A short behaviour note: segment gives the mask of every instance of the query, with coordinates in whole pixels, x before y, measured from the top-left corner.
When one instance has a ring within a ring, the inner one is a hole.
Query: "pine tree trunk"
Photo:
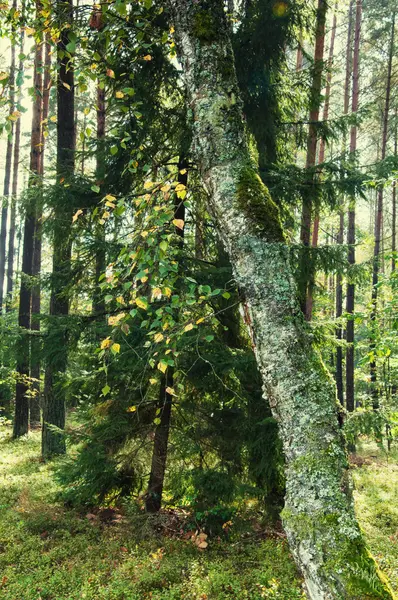
[[[311,237],[311,228],[314,188],[313,184],[314,176],[313,170],[316,163],[316,155],[318,134],[317,131],[321,101],[321,96],[325,31],[327,4],[326,0],[318,0],[313,76],[310,99],[309,128],[307,143],[307,147],[306,168],[308,172],[308,184],[302,206],[300,240],[304,247],[302,250],[301,273],[301,290],[300,290],[302,310],[307,320],[310,320],[310,315],[307,311],[307,295],[309,286],[313,277],[313,269],[311,265],[312,262],[306,250],[310,245]]]
[[[335,387],[314,349],[298,303],[290,249],[285,241],[277,209],[253,165],[246,137],[233,62],[233,54],[222,0],[170,0],[169,5],[174,18],[178,49],[186,82],[187,98],[194,125],[194,147],[202,182],[209,195],[209,206],[229,255],[241,296],[246,303],[250,331],[264,385],[274,416],[278,422],[286,460],[286,493],[283,522],[293,554],[304,575],[309,597],[313,600],[393,599],[388,586],[380,580],[373,560],[369,558],[354,513],[343,435],[338,422],[338,406]],[[369,589],[370,578],[374,591]]]
[[[347,315],[346,338],[347,343],[346,360],[346,407],[349,412],[355,411],[355,392],[354,377],[355,373],[354,356],[354,340],[355,336],[353,315],[355,307],[355,284],[350,281],[347,285],[346,309]],[[362,0],[357,0],[356,9],[355,36],[353,60],[353,78],[352,101],[352,113],[356,114],[359,106],[359,56],[361,33],[362,9]],[[349,247],[348,254],[348,261],[351,266],[355,265],[355,198],[353,195],[349,202],[348,219],[347,242]],[[357,126],[355,125],[351,128],[350,137],[350,153],[351,161],[355,161],[355,155],[357,144]]]
[[[18,321],[20,330],[20,334],[16,349],[17,363],[16,367],[17,377],[13,437],[16,438],[27,433],[29,428],[29,402],[27,394],[30,388],[30,347],[31,309],[33,262],[34,236],[36,209],[39,184],[41,145],[42,99],[42,47],[39,40],[35,47],[34,72],[35,98],[33,108],[30,159],[30,173],[29,186],[31,190],[25,216],[24,225],[22,267]],[[40,4],[37,4],[37,11],[40,11]]]
[[[370,373],[372,390],[372,399],[373,407],[376,411],[380,405],[379,392],[377,385],[377,368],[375,355],[376,353],[376,323],[377,315],[378,287],[380,264],[380,254],[383,216],[384,188],[382,184],[378,190],[377,201],[377,215],[375,221],[375,238],[372,281],[372,308],[371,312],[372,334],[370,349],[374,357],[370,363]],[[387,147],[389,118],[391,91],[392,67],[394,52],[395,26],[395,11],[392,18],[391,33],[389,52],[389,58],[387,70],[387,82],[385,102],[383,117],[382,139],[381,150],[381,160],[385,160]]]
[[[72,205],[61,201],[54,210],[53,255],[53,268],[51,284],[50,319],[45,344],[46,367],[45,372],[43,407],[42,456],[47,457],[65,452],[65,441],[62,433],[54,430],[52,425],[63,431],[65,424],[65,394],[62,384],[62,379],[67,367],[68,320],[69,310],[68,286],[70,281],[72,242],[71,244],[71,227],[73,212]],[[58,48],[61,53],[57,82],[57,181],[59,186],[73,178],[75,163],[75,130],[74,107],[74,75],[73,66],[67,56],[62,55],[68,42],[68,28],[64,26]],[[71,0],[64,2],[59,1],[57,6],[59,20],[63,25],[73,22],[73,5]]]
[[[337,21],[336,11],[333,16],[333,20],[331,32],[331,36],[329,49],[328,66],[323,113],[323,122],[327,123],[329,115],[330,99],[334,50]],[[314,281],[311,281],[308,288],[306,311],[307,320],[311,320],[313,311],[313,291]],[[320,222],[319,209],[317,209],[315,214],[312,237],[312,247],[318,247],[319,228]],[[324,138],[322,136],[319,146],[319,154],[318,161],[321,166],[324,162],[326,145]]]
[[[9,116],[11,117],[9,121],[11,128],[8,134],[6,151],[5,170],[2,207],[1,216],[0,241],[0,314],[2,313],[3,307],[4,282],[5,278],[6,252],[8,212],[9,204],[12,165],[13,147],[14,121],[12,116],[15,110],[15,45],[11,44],[11,58],[9,84]]]
[[[396,200],[397,184],[396,179],[393,184],[392,193],[392,256],[391,269],[394,273],[396,266],[396,259],[395,254],[397,249],[396,242],[397,216],[397,205]],[[398,110],[396,107],[395,112],[395,120],[394,143],[394,154],[395,160],[397,160],[398,152]]]
[[[336,330],[336,336],[338,343],[336,350],[336,376],[337,396],[341,406],[344,406],[344,396],[343,373],[343,349],[340,344],[343,338],[341,324],[339,323]],[[343,299],[342,275],[337,272],[336,281],[336,319],[341,319],[342,315]],[[337,239],[337,243],[341,245],[344,240],[344,214],[342,210],[340,210],[339,219],[339,229]]]
[[[167,392],[167,388],[173,388],[173,372],[170,368],[164,377],[162,377],[160,388],[160,401],[159,405],[161,422],[156,426],[155,432],[152,458],[151,469],[145,503],[147,512],[154,513],[160,510],[162,503],[162,496],[167,459],[167,452],[172,410],[173,396]],[[185,221],[185,206],[183,201],[175,194],[174,213],[174,219]],[[187,164],[184,159],[180,159],[178,167],[179,171],[178,176],[178,182],[182,185],[187,186],[188,177],[187,172]],[[175,232],[179,239],[180,250],[182,251],[184,243],[184,228],[175,227]]]
[[[18,190],[18,181],[21,133],[21,117],[16,120],[14,135],[13,168],[11,199],[11,205],[10,224],[8,246],[7,271],[6,311],[9,312],[12,306],[14,283],[15,234],[16,232],[16,206]],[[21,105],[22,99],[22,81],[24,64],[21,58],[18,65],[18,72],[17,79],[18,87],[17,108]],[[24,46],[24,29],[22,28],[20,33],[19,50],[19,54],[22,55]]]
[[[41,193],[37,200],[34,231],[33,275],[35,279],[35,283],[32,289],[31,312],[31,331],[40,332],[41,292],[40,280],[41,270],[42,244],[42,200]],[[31,341],[30,373],[32,380],[32,387],[34,391],[34,395],[31,400],[30,411],[30,422],[31,426],[38,426],[41,420],[40,407],[41,407],[40,386],[41,364],[41,342],[38,335],[33,335]],[[49,100],[51,81],[51,47],[48,33],[46,33],[44,47],[44,70],[42,100],[42,123],[47,121],[49,109]],[[44,128],[42,126],[41,137],[41,146],[39,170],[40,182],[41,186],[44,174],[45,142]]]

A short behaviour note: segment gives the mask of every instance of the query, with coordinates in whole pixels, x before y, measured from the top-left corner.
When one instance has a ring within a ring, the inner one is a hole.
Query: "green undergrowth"
[[[390,453],[386,453],[374,443],[367,443],[358,446],[358,457],[353,459],[353,471],[355,487],[355,500],[356,512],[370,549],[382,570],[387,576],[395,593],[398,593],[398,446],[393,447]]]
[[[266,597],[275,600],[298,600],[304,598],[302,585],[283,537],[253,532],[252,528],[222,540],[217,537],[210,539],[207,549],[201,550],[171,522],[175,534],[165,535],[158,534],[158,521],[125,509],[115,524],[104,523],[93,515],[72,510],[57,501],[58,488],[51,473],[51,467],[39,460],[39,433],[17,442],[10,442],[9,431],[0,431],[0,599],[5,600],[167,600],[259,600]],[[357,511],[371,550],[392,582],[394,589],[398,590],[398,452],[387,460],[376,447],[368,445],[360,453],[365,462],[354,469]]]
[[[187,535],[163,536],[156,533],[156,520],[128,512],[115,524],[102,523],[92,515],[68,509],[56,500],[58,490],[50,471],[50,467],[39,460],[39,434],[34,434],[17,442],[10,442],[9,433],[0,434],[0,599],[5,600],[159,600],[194,600],[249,599],[298,600],[303,598],[302,584],[283,538],[243,534],[227,540],[211,539],[207,548],[201,551]]]

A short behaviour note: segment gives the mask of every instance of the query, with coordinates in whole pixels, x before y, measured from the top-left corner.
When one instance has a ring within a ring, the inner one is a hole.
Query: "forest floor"
[[[0,432],[0,599],[5,600],[180,600],[259,600],[265,598],[276,600],[298,600],[304,598],[301,581],[296,571],[283,535],[268,529],[231,533],[229,539],[210,538],[207,548],[202,550],[186,535],[160,535],[158,520],[123,511],[112,516],[112,523],[104,522],[99,513],[77,513],[56,500],[58,488],[52,476],[51,467],[39,460],[39,433],[11,443],[9,431],[3,428]],[[356,490],[355,494],[358,516],[372,551],[398,592],[398,448],[394,449],[388,457],[372,444],[366,444],[361,448],[353,467]],[[167,515],[163,515],[164,525],[162,531],[167,531]]]

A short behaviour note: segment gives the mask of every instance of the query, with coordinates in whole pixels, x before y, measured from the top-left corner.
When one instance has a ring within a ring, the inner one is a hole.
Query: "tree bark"
[[[378,188],[377,205],[377,215],[375,221],[375,238],[372,283],[372,306],[371,313],[372,335],[370,346],[371,353],[373,357],[370,363],[370,370],[372,399],[373,409],[378,410],[380,401],[379,398],[379,391],[377,385],[377,368],[375,355],[376,351],[376,327],[378,292],[378,287],[380,264],[380,255],[383,215],[384,189],[383,184]],[[392,67],[394,52],[395,26],[395,19],[396,13],[393,11],[391,30],[388,65],[387,70],[387,82],[383,120],[381,155],[382,162],[386,156],[388,133],[389,118],[391,91]]]
[[[397,184],[396,179],[393,184],[392,193],[392,254],[391,269],[394,273],[396,266],[396,259],[395,254],[397,249],[396,242],[397,216],[397,205],[396,200]],[[394,156],[396,161],[398,154],[398,110],[396,107],[395,112],[395,120],[394,143]]]
[[[7,271],[6,311],[9,312],[11,310],[14,285],[14,270],[16,221],[16,206],[18,190],[18,181],[21,133],[21,117],[16,120],[14,135],[13,166],[12,186],[11,195],[11,205],[10,224],[8,244]],[[21,58],[18,65],[18,73],[17,80],[18,86],[17,109],[22,101],[22,81],[24,65]],[[19,45],[19,54],[23,55],[24,39],[24,29],[21,29]]]
[[[328,121],[330,104],[330,99],[332,75],[332,71],[334,52],[335,39],[337,23],[337,17],[336,12],[334,12],[331,32],[331,36],[329,49],[328,66],[323,113],[323,120],[324,124]],[[320,217],[319,207],[316,211],[314,220],[312,238],[312,246],[317,248],[318,244]],[[311,320],[313,311],[313,291],[314,281],[311,281],[308,290],[306,309],[307,320]],[[320,138],[318,163],[322,165],[325,158],[326,143],[324,137]]]
[[[71,258],[72,245],[71,240],[71,227],[73,212],[72,204],[60,201],[54,210],[53,255],[53,268],[51,284],[50,319],[45,344],[46,365],[44,387],[43,407],[42,456],[47,457],[65,452],[65,441],[61,432],[54,430],[53,425],[63,431],[65,424],[65,394],[62,384],[62,379],[67,367],[68,318],[69,308],[68,286],[70,282]],[[74,73],[72,61],[65,52],[68,41],[68,28],[64,26],[73,21],[73,7],[72,0],[65,2],[57,1],[58,16],[63,26],[58,48],[61,52],[57,82],[57,163],[56,168],[58,186],[73,178],[75,163],[75,130],[74,107]]]
[[[40,278],[41,272],[42,248],[42,196],[41,192],[37,200],[34,228],[33,275],[35,279],[32,289],[31,310],[31,331],[40,332],[41,292]],[[30,422],[31,426],[39,426],[41,419],[41,399],[40,395],[41,391],[40,385],[41,367],[41,342],[38,335],[33,335],[31,341],[30,372],[34,394],[31,399],[30,412]],[[51,82],[51,47],[48,33],[46,32],[44,46],[44,71],[42,93],[42,123],[47,121],[49,110],[49,101]],[[41,133],[40,159],[39,168],[40,185],[42,185],[44,173],[45,141],[44,129],[42,126]]]
[[[20,331],[16,349],[17,363],[16,367],[17,377],[13,437],[16,438],[27,433],[29,428],[29,405],[28,392],[31,386],[30,377],[30,341],[27,335],[31,326],[31,307],[35,221],[40,171],[41,139],[42,105],[42,47],[41,42],[37,41],[35,47],[34,72],[35,99],[33,106],[31,137],[29,186],[31,190],[24,221],[22,268],[18,321]],[[37,13],[40,9],[40,4],[37,2]]]
[[[106,114],[106,103],[105,90],[98,85],[97,88],[97,154],[96,175],[97,185],[101,187],[103,185],[105,176],[105,152]],[[95,288],[93,302],[93,312],[96,314],[105,314],[105,304],[102,292],[99,286],[99,278],[105,271],[106,264],[105,241],[105,230],[101,225],[97,225],[95,238],[96,243],[95,258]]]
[[[354,356],[354,342],[355,340],[354,319],[353,315],[355,307],[355,284],[350,281],[347,285],[346,309],[347,315],[346,338],[347,343],[346,358],[346,407],[349,412],[355,411],[355,392],[354,377],[355,373]],[[362,0],[357,0],[356,8],[355,37],[353,59],[353,78],[352,101],[352,113],[356,114],[359,107],[359,56],[361,33],[362,9]],[[348,261],[351,266],[355,265],[355,198],[353,195],[349,201],[348,219],[347,242],[349,247],[348,254]],[[357,144],[357,126],[353,124],[350,134],[350,160],[354,163]]]
[[[313,347],[298,302],[290,250],[285,240],[277,209],[252,162],[244,127],[229,32],[222,0],[170,0],[169,4],[174,20],[179,54],[185,78],[189,108],[193,118],[194,148],[201,177],[209,196],[209,206],[229,255],[241,296],[246,303],[250,332],[267,396],[278,424],[285,454],[287,485],[283,522],[293,554],[304,575],[309,597],[313,600],[351,600],[365,597],[391,599],[393,595],[380,579],[373,560],[369,558],[354,513],[343,435],[338,422],[338,406],[335,387]],[[369,590],[369,577],[376,591]]]
[[[8,134],[6,150],[5,170],[2,207],[1,216],[0,243],[0,314],[2,313],[3,307],[4,281],[5,277],[7,230],[8,212],[10,193],[11,174],[12,168],[13,145],[14,123],[14,118],[13,114],[15,110],[15,44],[11,43],[11,58],[9,84],[9,121],[11,128]]]

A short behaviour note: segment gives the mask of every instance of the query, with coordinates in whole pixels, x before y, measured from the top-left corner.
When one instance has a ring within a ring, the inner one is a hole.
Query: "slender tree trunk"
[[[396,242],[397,216],[397,204],[396,200],[397,184],[397,180],[395,180],[393,184],[392,191],[392,256],[391,269],[394,273],[396,266],[396,259],[395,254],[397,249]],[[395,119],[394,142],[394,156],[397,160],[398,152],[398,110],[396,107],[395,112]]]
[[[338,399],[341,405],[344,406],[343,365],[343,347],[340,345],[343,337],[342,332],[342,326],[339,322],[336,329],[336,335],[338,342],[336,350],[336,382]],[[341,319],[342,315],[343,299],[342,275],[337,272],[336,281],[336,319]],[[337,243],[341,245],[344,240],[344,212],[340,208],[339,217],[339,229],[337,239]]]
[[[336,11],[333,16],[333,20],[331,32],[331,36],[329,49],[328,66],[323,113],[323,122],[327,122],[329,117],[330,97],[331,90],[332,72],[334,52],[335,38],[337,22]],[[319,208],[316,209],[313,227],[312,240],[312,247],[318,247],[319,227],[320,223]],[[308,290],[306,309],[306,314],[307,320],[311,320],[313,311],[313,291],[314,281],[311,281]],[[325,158],[325,150],[326,146],[325,139],[322,137],[320,141],[318,163],[322,165]]]
[[[377,385],[377,368],[375,355],[376,353],[376,323],[377,315],[378,287],[380,263],[380,253],[383,217],[384,188],[382,184],[378,189],[377,202],[377,215],[375,221],[375,238],[373,268],[372,283],[372,308],[371,312],[372,336],[370,347],[373,357],[370,363],[370,373],[372,390],[372,403],[375,410],[379,409],[379,391]],[[388,132],[391,91],[392,67],[394,52],[395,26],[395,18],[396,14],[394,11],[392,19],[388,66],[387,69],[387,82],[383,121],[381,155],[381,160],[384,160],[386,156]]]
[[[30,159],[30,173],[29,186],[31,190],[25,216],[24,226],[22,268],[18,322],[20,330],[20,335],[16,348],[17,362],[16,368],[17,376],[13,437],[16,438],[27,433],[29,428],[29,400],[27,394],[30,388],[30,344],[29,333],[31,326],[31,307],[35,221],[40,172],[41,140],[42,105],[42,47],[41,42],[37,40],[35,48],[34,71],[35,98],[33,108]],[[38,13],[40,9],[40,4],[36,3]]]
[[[16,206],[18,190],[18,181],[21,133],[21,117],[17,119],[15,126],[14,139],[13,168],[13,175],[12,180],[10,226],[9,232],[7,266],[7,279],[6,308],[7,312],[11,311],[14,282],[14,271],[16,220]],[[22,100],[22,82],[24,65],[22,59],[19,59],[17,81],[18,87],[17,108],[20,107]],[[24,29],[22,28],[20,33],[19,50],[19,54],[22,55],[24,46]]]
[[[15,110],[15,44],[11,43],[11,59],[9,85],[9,123],[11,128],[8,134],[6,152],[5,170],[3,194],[3,199],[1,215],[0,242],[0,314],[2,313],[3,307],[4,282],[5,276],[7,230],[8,212],[10,193],[11,174],[12,168],[13,145],[14,123],[14,118],[13,114]]]
[[[355,306],[355,284],[350,281],[347,285],[346,309],[347,315],[346,338],[347,343],[346,360],[346,407],[349,412],[354,411],[355,405],[355,393],[354,376],[355,372],[354,359],[354,336],[355,336],[353,315]],[[356,114],[359,107],[359,56],[361,33],[362,9],[362,0],[357,0],[356,9],[355,35],[353,63],[352,113]],[[355,263],[355,198],[353,195],[349,200],[348,220],[347,243],[349,247],[348,254],[348,262],[352,267]],[[352,162],[354,162],[357,145],[357,126],[355,125],[351,128],[350,137],[350,157]]]
[[[206,0],[170,0],[169,6],[173,16],[179,54],[186,82],[187,98],[194,123],[194,148],[201,178],[209,196],[209,206],[229,255],[240,294],[247,306],[248,324],[264,386],[274,415],[278,422],[286,460],[286,493],[283,521],[293,555],[303,572],[310,600],[351,600],[368,596],[368,600],[393,598],[388,586],[380,580],[373,560],[369,557],[354,515],[343,435],[339,426],[335,387],[313,347],[299,307],[290,249],[285,240],[277,209],[252,162],[244,127],[237,83],[233,68],[224,69],[223,65],[233,65],[233,54],[222,0],[213,0],[210,6]],[[204,12],[206,16],[206,37],[200,38],[202,28],[196,27]],[[371,579],[373,592],[368,588]]]
[[[97,155],[96,176],[97,186],[103,186],[105,175],[105,150],[106,118],[106,103],[105,90],[98,85],[97,88]],[[96,232],[95,269],[95,289],[93,303],[93,312],[97,314],[105,314],[105,304],[102,292],[99,286],[99,278],[105,271],[106,264],[105,241],[105,230],[101,225],[97,225]]]
[[[169,369],[161,381],[160,388],[160,400],[159,404],[160,414],[160,423],[156,426],[153,449],[151,469],[146,498],[146,511],[152,513],[160,511],[162,501],[162,496],[167,459],[167,452],[172,410],[173,396],[166,390],[173,387],[173,370]],[[175,194],[174,218],[185,222],[185,206],[183,201]],[[179,171],[178,176],[178,182],[182,185],[187,186],[188,177],[187,172],[187,164],[184,159],[180,159],[178,167]],[[179,239],[180,250],[183,251],[184,239],[184,228],[175,227],[175,232]]]
[[[65,452],[65,443],[63,435],[51,426],[63,430],[65,425],[65,394],[62,384],[62,379],[67,367],[68,320],[69,308],[68,286],[70,282],[72,244],[71,239],[71,227],[73,212],[72,203],[59,202],[54,209],[53,255],[53,269],[51,285],[50,318],[45,344],[46,366],[45,374],[43,406],[42,455],[48,457]],[[57,181],[59,185],[73,178],[75,163],[74,77],[72,61],[63,53],[68,42],[68,28],[64,26],[62,30],[58,48],[61,53],[57,82]],[[71,23],[73,18],[73,7],[72,0],[65,2],[57,1],[58,18],[63,25]]]
[[[325,35],[325,29],[327,6],[326,0],[318,0],[316,32],[313,75],[310,100],[309,127],[307,146],[306,168],[308,172],[308,184],[302,206],[300,240],[304,247],[302,251],[303,257],[301,263],[301,300],[302,310],[308,321],[311,317],[307,312],[307,294],[310,283],[313,278],[313,269],[311,265],[312,262],[305,248],[310,247],[311,235],[311,226],[313,203],[314,186],[313,185],[315,176],[313,172],[316,162],[316,155],[318,134],[317,132],[321,100],[323,62]]]
[[[41,270],[42,248],[42,193],[37,199],[34,229],[33,275],[35,279],[32,289],[31,312],[31,331],[40,332],[41,292],[40,280]],[[41,362],[41,342],[38,335],[33,335],[31,341],[30,372],[34,394],[31,399],[30,408],[30,422],[31,426],[39,425],[41,420],[40,409],[41,405],[40,388]],[[44,47],[44,71],[42,101],[42,123],[47,121],[49,110],[49,99],[51,83],[51,47],[48,33],[46,33]],[[42,126],[41,137],[41,148],[39,169],[40,181],[41,185],[44,175],[45,141],[44,129]]]

